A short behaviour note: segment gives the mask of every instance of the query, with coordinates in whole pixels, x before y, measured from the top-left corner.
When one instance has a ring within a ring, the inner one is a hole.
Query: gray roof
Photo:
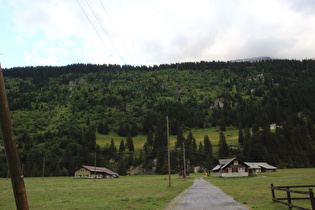
[[[231,158],[233,159],[219,159],[219,164],[221,165],[225,165],[235,159],[236,158]]]
[[[272,166],[265,162],[245,162],[246,164],[250,166],[250,168],[262,168],[271,170],[275,170],[278,168],[273,166]]]
[[[109,175],[113,175],[118,174],[106,168],[102,167],[86,166],[81,166],[84,168],[92,172],[96,171],[95,172],[105,173]]]
[[[220,165],[215,166],[212,170],[212,171],[215,170],[219,170],[220,169]]]
[[[252,169],[260,169],[261,167],[256,163],[249,162],[245,162],[245,164],[246,164]]]

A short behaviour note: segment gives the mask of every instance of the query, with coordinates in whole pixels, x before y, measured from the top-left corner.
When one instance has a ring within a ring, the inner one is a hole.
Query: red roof
[[[81,166],[84,168],[92,172],[96,171],[95,172],[105,173],[111,175],[113,175],[118,174],[106,168],[102,167],[86,166]]]

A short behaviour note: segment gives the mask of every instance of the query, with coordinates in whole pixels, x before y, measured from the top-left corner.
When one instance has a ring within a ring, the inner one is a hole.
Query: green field
[[[219,187],[227,194],[231,196],[240,203],[250,207],[252,209],[259,209],[263,210],[268,209],[288,209],[288,207],[282,204],[273,203],[271,194],[270,185],[272,183],[276,186],[308,185],[315,185],[315,168],[308,168],[306,169],[281,169],[275,172],[271,173],[261,173],[256,176],[245,177],[239,178],[219,178],[215,177],[203,178],[206,180]],[[295,205],[301,206],[305,208],[311,208],[310,200],[304,201],[297,201],[295,200],[291,202]],[[286,192],[279,191],[275,191],[276,197],[286,197]],[[299,190],[308,191],[308,189],[302,188],[294,188],[294,190]],[[301,195],[295,194],[291,194],[291,197],[301,197]],[[302,195],[302,197],[307,197],[306,195]],[[314,187],[312,191],[315,191]]]
[[[204,176],[204,174],[191,174],[191,177],[186,181],[179,179],[177,175],[172,175],[172,188],[168,187],[168,175],[124,176],[117,179],[99,179],[95,181],[90,179],[76,179],[72,177],[49,177],[44,179],[40,178],[25,178],[25,181],[30,209],[136,209],[164,209],[170,201],[192,184],[195,178]],[[284,205],[272,202],[270,186],[272,182],[275,186],[284,185],[314,185],[315,177],[315,168],[308,169],[282,169],[272,173],[261,173],[256,176],[237,178],[224,178],[208,177],[204,179],[221,188],[227,194],[231,196],[240,203],[247,206],[252,209],[289,209]],[[10,179],[1,178],[0,181],[0,209],[15,209],[15,204]],[[300,205],[306,208],[310,208],[310,201],[295,201],[294,199],[293,204]],[[285,197],[285,193],[276,191],[276,197]]]
[[[95,181],[92,179],[76,179],[72,177],[49,177],[42,180],[42,178],[24,178],[25,182],[28,200],[30,209],[162,209],[166,207],[169,202],[186,188],[192,185],[197,175],[193,175],[186,181],[179,179],[177,175],[172,175],[172,187],[168,188],[169,184],[168,175],[153,175],[149,176],[123,176],[116,179],[98,179]],[[15,203],[10,179],[1,178],[0,181],[0,209],[15,209]]]

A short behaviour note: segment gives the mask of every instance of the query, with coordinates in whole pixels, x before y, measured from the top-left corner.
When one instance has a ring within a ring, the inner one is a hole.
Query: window
[[[244,168],[238,168],[238,172],[245,172]]]
[[[234,165],[238,165],[238,160],[234,160],[234,164],[233,162]]]

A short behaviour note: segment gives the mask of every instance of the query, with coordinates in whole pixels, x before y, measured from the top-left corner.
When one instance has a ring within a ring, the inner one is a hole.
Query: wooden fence
[[[273,202],[278,202],[283,204],[289,206],[290,210],[292,208],[302,209],[305,210],[309,210],[309,209],[297,206],[292,204],[292,200],[310,200],[311,204],[312,210],[315,210],[315,201],[313,191],[314,190],[310,189],[315,187],[315,185],[311,185],[291,186],[277,186],[277,187],[272,184],[271,185],[272,198]],[[287,192],[287,197],[285,198],[276,198],[275,195],[275,190],[283,191]],[[297,198],[291,197],[291,193],[293,193],[309,195],[309,197],[303,197]],[[309,190],[308,191],[304,191],[292,190],[289,188],[309,188]]]

